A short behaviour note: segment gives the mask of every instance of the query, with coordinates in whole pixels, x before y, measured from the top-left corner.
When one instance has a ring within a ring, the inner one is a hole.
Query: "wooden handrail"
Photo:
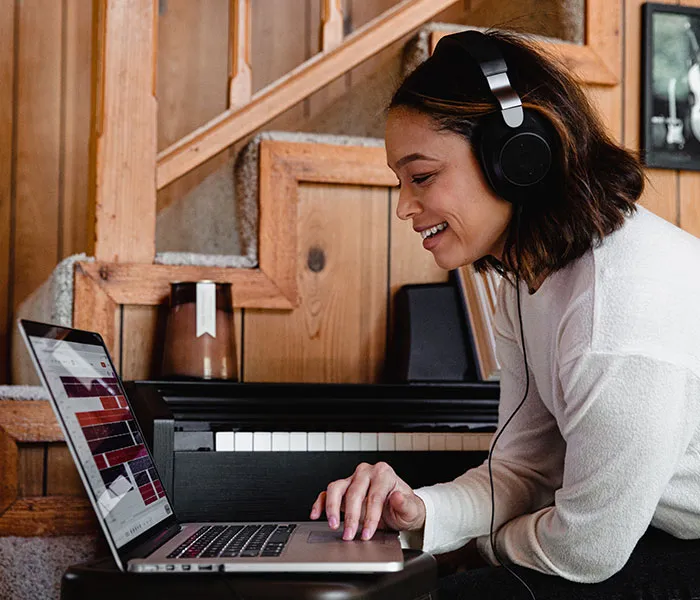
[[[247,105],[237,108],[231,108],[158,154],[156,181],[157,189],[161,189],[234,143],[262,126],[289,108],[423,24],[458,0],[404,0],[346,38],[344,43],[331,51],[318,54],[269,86],[258,92]]]

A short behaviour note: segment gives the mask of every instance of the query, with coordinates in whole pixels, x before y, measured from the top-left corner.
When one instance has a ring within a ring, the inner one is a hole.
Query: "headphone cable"
[[[522,347],[526,382],[524,394],[518,405],[495,437],[491,446],[488,457],[488,468],[490,485],[491,505],[491,515],[489,536],[492,552],[498,563],[502,566],[526,588],[532,600],[536,600],[534,593],[525,581],[502,560],[496,548],[494,528],[495,516],[495,494],[492,467],[492,457],[498,439],[523,405],[528,395],[530,382],[525,343],[521,308],[520,285],[520,263],[521,259],[520,248],[520,220],[522,209],[522,204],[518,204],[515,211],[516,224],[515,241],[517,265],[516,264],[515,282],[520,336]]]

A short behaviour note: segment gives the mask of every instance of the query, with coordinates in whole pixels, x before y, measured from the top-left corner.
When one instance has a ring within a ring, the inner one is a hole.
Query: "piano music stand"
[[[110,557],[69,567],[62,577],[61,600],[91,600],[95,598],[102,600],[152,600],[161,596],[173,600],[190,600],[195,597],[210,600],[357,600],[437,600],[437,565],[434,556],[415,550],[404,550],[405,566],[401,572],[368,575],[338,574],[253,574],[191,573],[187,574],[161,573],[148,574],[120,572]]]

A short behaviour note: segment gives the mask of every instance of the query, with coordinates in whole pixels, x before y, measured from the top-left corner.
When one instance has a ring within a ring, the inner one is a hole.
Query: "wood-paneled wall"
[[[10,332],[16,307],[48,277],[59,259],[87,249],[88,148],[90,105],[91,31],[94,4],[88,0],[0,0],[0,384],[9,381]],[[162,149],[225,108],[228,70],[228,0],[160,0],[157,87],[159,107],[158,148]],[[253,89],[260,89],[319,50],[320,0],[255,0],[253,17]],[[617,46],[604,50],[618,55],[623,75],[622,85],[611,88],[595,88],[590,91],[615,136],[631,148],[638,148],[641,0],[615,0],[624,3],[624,31]],[[699,174],[653,169],[643,203],[672,222],[700,236],[700,208],[694,198],[700,190]],[[383,54],[372,59],[283,114],[264,129],[303,129],[303,124],[378,69],[402,48],[399,42]],[[242,347],[244,372],[252,377],[264,360],[264,331],[275,331],[273,313],[237,314],[246,339]],[[240,143],[159,192],[160,209],[179,198],[232,157]],[[343,0],[348,29],[356,28],[394,4],[397,0]],[[484,19],[483,1],[463,0],[436,21],[469,22],[465,17],[474,6]],[[320,190],[309,189],[304,192],[310,218],[334,219],[318,201]],[[333,318],[333,305],[320,298],[323,313],[306,315],[307,325]],[[285,366],[304,377],[326,377],[290,363]],[[510,16],[517,13],[517,5],[528,11],[532,2],[507,3]],[[356,236],[354,228],[338,229],[338,235]],[[143,367],[124,368],[124,375],[134,374]],[[139,315],[129,314],[129,323],[138,326]],[[679,4],[700,5],[700,0],[687,0]],[[151,322],[152,316],[145,310],[142,322]],[[122,353],[128,363],[130,354],[126,347]]]
[[[90,0],[0,0],[0,383],[9,382],[11,329],[16,309],[27,296],[49,277],[56,264],[64,257],[87,250],[89,135],[90,122],[91,32],[94,7]],[[160,150],[226,108],[228,64],[228,0],[160,0],[157,85],[159,108],[158,146]],[[258,90],[319,51],[320,0],[257,0],[253,2],[252,29],[253,88]],[[384,60],[378,55],[268,124],[265,129],[303,129],[304,121],[320,111]],[[160,209],[193,188],[240,149],[240,143],[158,193]],[[397,0],[343,0],[347,31],[357,28],[394,4]],[[459,22],[464,6],[460,2],[440,20]]]

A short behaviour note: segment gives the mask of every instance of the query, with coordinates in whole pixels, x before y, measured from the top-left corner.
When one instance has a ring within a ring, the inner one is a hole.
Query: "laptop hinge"
[[[182,531],[181,525],[177,523],[160,532],[151,538],[139,544],[134,548],[128,551],[124,554],[120,553],[120,558],[125,562],[134,558],[144,558],[148,556]]]

